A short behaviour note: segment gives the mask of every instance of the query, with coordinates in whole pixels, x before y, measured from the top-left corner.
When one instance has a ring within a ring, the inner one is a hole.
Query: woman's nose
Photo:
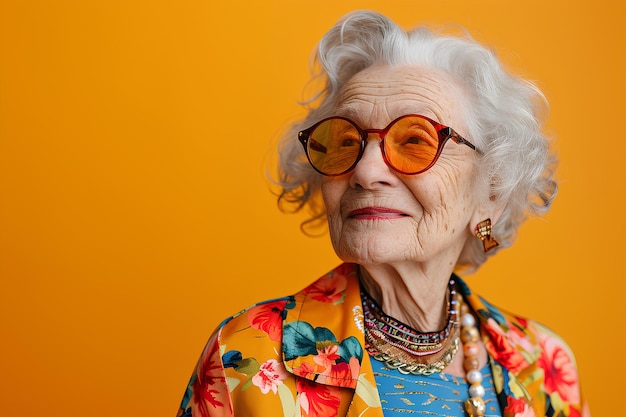
[[[374,137],[370,137],[366,144],[362,157],[357,164],[350,178],[350,184],[353,188],[374,189],[381,187],[391,186],[397,183],[399,179],[391,168],[384,161],[381,145],[381,139]]]

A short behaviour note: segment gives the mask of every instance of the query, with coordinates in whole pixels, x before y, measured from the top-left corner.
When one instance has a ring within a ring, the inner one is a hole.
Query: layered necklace
[[[485,394],[478,360],[479,346],[479,334],[474,317],[457,292],[454,279],[450,279],[448,287],[450,300],[447,313],[447,324],[442,330],[434,332],[420,332],[384,313],[376,301],[361,287],[361,294],[364,314],[365,336],[365,348],[374,359],[384,363],[389,369],[397,369],[401,374],[428,375],[442,372],[452,361],[462,342],[464,351],[464,367],[469,385],[469,398],[465,403],[465,409],[470,417],[484,417],[486,408],[482,398]]]

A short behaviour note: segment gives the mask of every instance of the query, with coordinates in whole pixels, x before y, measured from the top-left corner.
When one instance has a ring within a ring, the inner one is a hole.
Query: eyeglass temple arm
[[[461,136],[451,128],[450,127],[446,127],[441,130],[442,134],[448,138],[452,138],[456,143],[461,144],[467,145],[469,147],[479,153],[482,154],[482,152],[473,144]]]

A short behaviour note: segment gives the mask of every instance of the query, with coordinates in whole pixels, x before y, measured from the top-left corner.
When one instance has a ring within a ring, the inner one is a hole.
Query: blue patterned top
[[[468,397],[468,385],[464,378],[458,377],[443,373],[436,373],[429,376],[419,375],[405,375],[396,370],[387,368],[383,363],[372,359],[372,364],[376,385],[378,389],[385,417],[395,417],[413,414],[437,417],[465,417],[464,404]],[[496,398],[490,366],[486,365],[482,370],[483,380],[482,384],[486,392],[484,399],[487,409],[484,417],[501,417],[502,415]]]

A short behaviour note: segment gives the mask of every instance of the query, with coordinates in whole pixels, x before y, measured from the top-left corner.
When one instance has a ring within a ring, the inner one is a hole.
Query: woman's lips
[[[363,208],[357,209],[350,212],[348,216],[350,218],[361,220],[370,220],[385,219],[385,220],[401,218],[407,216],[407,214],[401,211],[394,209],[383,207],[365,207]]]

